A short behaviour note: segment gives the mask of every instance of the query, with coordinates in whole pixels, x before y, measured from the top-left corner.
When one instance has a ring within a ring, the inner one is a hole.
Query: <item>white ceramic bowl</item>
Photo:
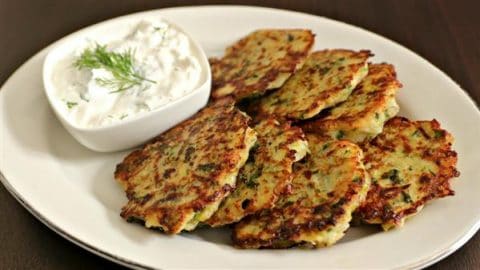
[[[95,151],[104,152],[118,151],[134,147],[145,142],[189,117],[206,105],[211,90],[211,74],[207,56],[199,44],[179,27],[169,21],[172,26],[189,36],[197,53],[202,70],[202,77],[198,87],[186,95],[165,105],[146,113],[105,126],[97,127],[81,127],[72,122],[59,107],[60,103],[55,100],[54,92],[56,87],[52,81],[53,72],[56,65],[87,40],[94,40],[101,44],[120,38],[126,34],[134,26],[139,23],[138,17],[127,16],[109,20],[86,28],[69,35],[56,42],[52,47],[45,59],[43,66],[43,81],[46,95],[50,105],[61,123],[72,136],[83,145]],[[148,20],[158,20],[163,19],[153,15],[142,18]]]

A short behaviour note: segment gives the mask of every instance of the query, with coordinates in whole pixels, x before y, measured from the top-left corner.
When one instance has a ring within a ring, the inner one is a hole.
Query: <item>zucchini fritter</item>
[[[308,147],[302,130],[297,127],[291,127],[289,123],[279,124],[275,119],[269,119],[263,121],[254,127],[258,138],[256,145],[250,154],[248,161],[239,173],[235,190],[222,202],[218,210],[206,223],[215,227],[236,222],[245,216],[259,211],[263,209],[269,209],[273,207],[278,199],[291,182],[292,174],[292,166],[294,162],[304,157],[308,151]]]
[[[297,119],[308,119],[314,117],[324,109],[335,105],[346,100],[352,91],[368,72],[367,60],[372,54],[368,51],[354,51],[337,49],[335,50],[325,50],[312,53],[307,59],[301,69],[294,74],[279,90],[263,98],[260,103],[260,112],[263,114],[274,115],[280,118]]]
[[[283,248],[298,245],[321,247],[331,245],[342,238],[349,225],[353,212],[365,198],[371,181],[362,163],[363,154],[361,149],[351,142],[326,139],[317,135],[307,134],[307,139],[310,149],[310,154],[302,161],[294,164],[294,176],[292,182],[291,193],[282,197],[274,209],[263,211],[245,218],[235,226],[232,239],[235,245],[242,248]]]
[[[370,64],[368,74],[352,93],[346,101],[335,107],[324,117],[305,124],[302,127],[305,131],[319,133],[338,139],[345,139],[359,143],[373,138],[378,135],[382,131],[384,123],[396,115],[399,111],[399,107],[395,99],[396,92],[402,86],[396,78],[395,70],[393,66],[388,64]]]
[[[298,29],[263,29],[251,33],[226,49],[225,55],[220,59],[210,59],[213,80],[212,97],[217,98],[232,95],[237,101],[246,98],[263,95],[267,90],[281,87],[296,69],[297,67],[301,65],[308,54],[314,42],[314,35],[310,30]]]
[[[364,146],[365,156],[365,165],[372,178],[372,184],[366,200],[354,215],[361,221],[372,224],[381,224],[384,230],[386,230],[403,225],[406,218],[419,212],[424,204],[433,199],[453,195],[454,191],[450,187],[450,179],[459,175],[456,169],[457,155],[451,148],[453,141],[452,135],[442,129],[436,120],[428,121],[413,121],[400,117],[395,117],[387,122],[382,133]]]
[[[127,156],[122,163],[118,164],[115,173],[115,178],[121,183],[125,190],[129,201],[122,209],[121,216],[127,220],[143,220],[147,228],[158,228],[170,234],[176,234],[184,230],[193,230],[199,222],[207,220],[217,209],[221,201],[228,195],[235,185],[237,173],[247,160],[249,151],[256,141],[256,136],[254,130],[248,127],[248,116],[234,108],[232,100],[221,100],[205,108],[187,120],[157,137],[153,142]]]

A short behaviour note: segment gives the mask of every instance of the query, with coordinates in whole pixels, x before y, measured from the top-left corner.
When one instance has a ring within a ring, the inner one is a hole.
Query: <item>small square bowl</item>
[[[202,70],[201,81],[196,88],[184,96],[170,102],[151,111],[109,125],[97,127],[81,127],[72,122],[59,107],[61,103],[54,97],[55,86],[52,80],[53,72],[56,65],[70,54],[79,46],[89,40],[94,40],[99,43],[104,43],[122,37],[139,22],[138,16],[123,16],[88,27],[65,37],[55,43],[46,57],[43,66],[43,80],[45,92],[50,105],[57,117],[65,128],[76,140],[89,149],[100,152],[110,152],[128,149],[146,142],[152,138],[191,116],[207,104],[211,89],[211,72],[207,57],[200,45],[179,27],[172,23],[167,21],[171,25],[187,35],[193,43],[193,49],[197,51],[198,59]],[[156,16],[148,16],[142,19],[166,21]]]

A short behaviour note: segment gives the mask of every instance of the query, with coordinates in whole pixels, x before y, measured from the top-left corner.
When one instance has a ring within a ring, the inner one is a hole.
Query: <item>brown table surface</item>
[[[419,54],[444,71],[464,88],[476,102],[480,104],[480,14],[480,1],[436,1],[432,0],[416,1],[373,0],[349,1],[265,1],[226,1],[222,3],[267,6],[295,10],[332,18],[365,28],[398,42]],[[0,0],[0,49],[2,60],[0,66],[0,86],[24,62],[35,53],[52,42],[65,35],[78,29],[109,18],[142,10],[183,5],[223,4],[219,1],[170,1],[134,0],[130,1],[110,0],[81,0],[76,1],[54,0],[35,1],[17,0]],[[0,185],[0,269],[89,269],[122,268],[74,245],[53,232],[32,216]],[[467,244],[452,255],[432,266],[428,269],[480,269],[480,233],[478,233]]]

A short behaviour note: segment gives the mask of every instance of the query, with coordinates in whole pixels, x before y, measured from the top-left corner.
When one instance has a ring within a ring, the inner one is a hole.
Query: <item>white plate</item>
[[[49,48],[41,51],[15,72],[0,91],[0,108],[1,148],[0,165],[4,185],[28,210],[51,228],[73,242],[104,257],[131,267],[172,269],[185,268],[298,268],[359,268],[363,269],[394,268],[418,268],[426,266],[446,256],[464,244],[480,227],[480,143],[480,113],[464,91],[443,73],[426,61],[403,47],[379,36],[358,28],[324,18],[292,12],[264,8],[231,7],[193,7],[158,10],[130,15],[135,17],[162,16],[182,27],[201,43],[210,55],[219,55],[227,44],[255,29],[268,27],[299,28],[311,28],[317,35],[315,49],[332,48],[371,49],[375,54],[374,62],[386,61],[395,64],[404,87],[398,96],[402,115],[415,119],[438,119],[456,138],[455,150],[460,154],[458,168],[462,174],[453,184],[457,196],[436,201],[428,206],[416,217],[408,221],[405,228],[385,233],[366,228],[353,228],[344,239],[333,247],[316,250],[238,250],[229,246],[229,233],[224,230],[205,229],[172,237],[124,222],[119,216],[119,210],[126,201],[124,194],[113,178],[114,165],[128,152],[101,154],[89,151],[74,140],[62,127],[52,112],[43,93],[41,78],[41,66]]]

